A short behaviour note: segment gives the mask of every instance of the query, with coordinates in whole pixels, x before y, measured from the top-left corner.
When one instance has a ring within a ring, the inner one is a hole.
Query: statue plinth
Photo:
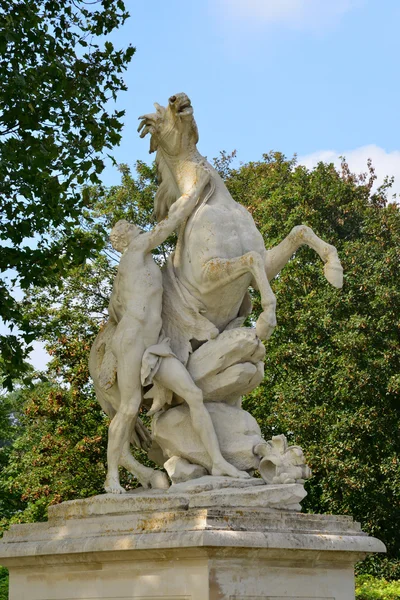
[[[385,552],[384,546],[379,540],[367,536],[350,517],[302,514],[297,511],[298,503],[306,494],[301,484],[267,485],[260,480],[240,481],[237,488],[233,479],[206,477],[195,481],[172,486],[169,491],[139,489],[120,496],[107,494],[83,500],[77,500],[50,507],[48,522],[13,526],[5,535],[0,547],[0,563],[10,568],[10,600],[153,600],[158,599],[189,600],[255,599],[350,600],[354,598],[354,563],[370,552]]]

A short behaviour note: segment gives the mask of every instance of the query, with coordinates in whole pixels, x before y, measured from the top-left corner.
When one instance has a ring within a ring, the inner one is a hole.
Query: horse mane
[[[179,197],[180,193],[178,187],[167,163],[161,151],[158,150],[156,156],[156,161],[158,186],[154,201],[154,211],[158,222],[166,217],[171,206]]]

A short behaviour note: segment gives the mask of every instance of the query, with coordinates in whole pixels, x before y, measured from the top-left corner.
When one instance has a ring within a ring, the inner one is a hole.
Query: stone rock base
[[[205,406],[209,413],[217,436],[222,455],[229,463],[241,470],[250,471],[258,468],[260,460],[252,451],[256,446],[266,442],[262,439],[260,427],[251,414],[240,408],[223,403],[206,402]],[[155,443],[163,450],[166,459],[174,457],[180,457],[203,467],[211,473],[212,463],[211,458],[193,427],[189,409],[187,405],[180,405],[154,416],[152,423],[152,437]]]
[[[289,509],[273,508],[270,500],[293,507],[303,494],[301,485],[269,486],[253,482],[242,488],[215,487],[205,478],[196,482],[174,485],[168,492],[139,490],[120,496],[107,494],[84,500],[71,501],[50,508],[48,523],[11,526],[0,545],[0,563],[10,569],[10,600],[326,600],[354,600],[353,565],[368,553],[386,551],[382,543],[365,535],[351,518],[302,514]]]

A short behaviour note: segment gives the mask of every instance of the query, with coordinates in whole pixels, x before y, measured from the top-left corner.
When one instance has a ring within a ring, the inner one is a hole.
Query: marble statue
[[[270,441],[263,440],[257,423],[241,406],[241,397],[257,387],[263,379],[264,340],[268,340],[276,325],[276,300],[269,283],[303,243],[315,250],[323,260],[325,277],[335,287],[342,287],[343,273],[336,249],[316,236],[310,227],[296,226],[278,246],[267,250],[249,211],[233,200],[218,173],[197,150],[198,132],[190,99],[181,93],[170,97],[167,108],[156,104],[156,112],[140,117],[139,136],[150,135],[150,153],[155,151],[159,186],[153,203],[158,223],[154,230],[143,232],[125,221],[118,221],[111,233],[112,245],[122,253],[109,306],[109,320],[94,342],[90,358],[90,370],[99,402],[111,419],[108,446],[108,471],[105,490],[112,493],[125,492],[119,482],[118,467],[123,465],[145,487],[166,489],[170,484],[165,473],[141,465],[131,454],[130,442],[147,451],[151,459],[165,468],[173,484],[210,475],[243,479],[258,470],[266,484],[302,482],[310,476],[301,448],[288,446],[285,436],[276,436]],[[176,248],[160,271],[150,252],[176,230],[179,234]],[[252,309],[248,289],[250,285],[260,291],[262,311],[253,329],[242,326]],[[153,416],[151,433],[146,430],[138,416],[141,405],[147,406]]]
[[[166,217],[151,231],[145,232],[124,220],[118,221],[112,230],[110,237],[113,248],[122,253],[108,309],[109,315],[109,326],[114,329],[106,363],[106,388],[111,368],[111,376],[118,380],[118,401],[113,403],[115,414],[109,427],[107,457],[108,468],[105,488],[107,492],[122,493],[126,491],[119,483],[119,466],[124,466],[144,484],[165,487],[165,477],[158,471],[146,471],[132,456],[129,448],[142,400],[142,384],[153,383],[152,370],[156,367],[154,379],[162,388],[175,393],[184,399],[189,408],[193,429],[198,435],[210,458],[212,474],[249,478],[247,472],[237,469],[226,461],[221,454],[218,441],[211,418],[203,403],[203,393],[195,384],[185,367],[176,357],[169,347],[169,341],[163,333],[161,315],[163,286],[160,269],[153,259],[151,251],[163,242],[190,214],[194,209],[202,189],[201,185],[193,187],[190,193],[183,194],[171,207]],[[204,175],[204,184],[209,179]],[[93,373],[96,388],[98,383]]]

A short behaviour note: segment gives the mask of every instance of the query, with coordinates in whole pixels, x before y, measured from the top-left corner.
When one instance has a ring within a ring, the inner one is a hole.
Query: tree
[[[8,464],[9,459],[15,440],[22,434],[21,417],[21,407],[22,403],[21,392],[22,388],[20,382],[16,381],[13,393],[7,393],[5,389],[0,389],[0,482],[3,478],[4,470]],[[0,517],[8,519],[17,510],[21,509],[20,497],[4,486],[0,486]],[[3,362],[0,358],[0,383],[3,371]],[[25,372],[33,371],[33,368],[29,365],[25,365]]]
[[[10,276],[22,289],[53,284],[66,273],[71,265],[82,263],[100,242],[76,227],[86,201],[80,187],[87,182],[97,184],[104,165],[101,153],[119,143],[124,111],[110,111],[109,100],[116,99],[118,91],[126,89],[122,76],[135,50],[130,46],[125,50],[116,50],[110,41],[97,41],[123,24],[128,17],[123,0],[103,0],[89,3],[82,0],[19,0],[12,2],[0,0],[0,75],[2,83],[0,94],[0,240],[2,247],[0,258],[0,272]],[[35,335],[33,324],[27,320],[12,295],[6,278],[0,279],[0,319],[21,330],[22,340],[16,333],[0,337],[0,349],[6,374],[4,384],[10,387],[13,375],[21,372],[24,358]]]
[[[306,510],[319,513],[349,514],[359,521],[367,532],[380,538],[388,547],[388,557],[372,557],[360,568],[372,573],[400,578],[400,538],[397,524],[400,518],[399,488],[400,355],[399,332],[400,297],[398,278],[400,266],[400,213],[398,204],[385,202],[392,182],[387,181],[377,193],[370,195],[375,173],[369,164],[369,176],[355,177],[343,161],[341,173],[332,165],[320,164],[311,172],[278,154],[265,156],[263,161],[246,165],[230,172],[227,183],[232,195],[246,205],[252,213],[269,247],[278,243],[295,224],[306,223],[320,236],[337,247],[344,269],[344,290],[334,290],[323,278],[321,261],[311,249],[302,248],[274,281],[273,288],[277,298],[278,327],[267,344],[266,371],[263,384],[248,397],[245,405],[258,420],[266,437],[279,432],[303,447],[314,475],[308,486],[309,495],[303,505]]]
[[[12,393],[7,393],[5,389],[0,389],[0,532],[4,524],[7,523],[14,513],[24,507],[19,494],[12,491],[6,483],[5,470],[9,462],[9,458],[13,448],[13,443],[22,434],[21,419],[21,389],[17,381],[16,388]],[[0,566],[0,600],[8,600],[8,571],[4,568]],[[3,375],[2,361],[0,358],[0,382]],[[29,364],[24,367],[26,371],[33,370]]]
[[[245,407],[257,418],[266,439],[283,432],[292,443],[301,444],[314,474],[307,486],[309,495],[303,505],[307,511],[353,515],[366,531],[382,539],[388,545],[389,556],[369,559],[359,570],[399,578],[399,478],[399,375],[400,349],[398,334],[399,294],[397,280],[400,263],[400,212],[397,203],[386,204],[390,181],[375,194],[370,194],[375,175],[371,166],[369,176],[353,176],[344,162],[340,173],[331,165],[320,164],[312,172],[277,153],[266,155],[263,160],[232,170],[228,154],[217,163],[233,196],[249,207],[269,247],[279,243],[295,224],[306,223],[321,237],[337,246],[345,271],[344,290],[334,290],[323,277],[321,260],[309,248],[301,248],[272,284],[277,297],[278,327],[267,344],[265,382],[245,399]],[[103,236],[104,248],[85,266],[72,268],[60,287],[48,288],[46,293],[38,291],[27,297],[20,310],[37,326],[52,355],[51,375],[54,382],[31,393],[27,399],[25,437],[15,444],[7,477],[13,478],[28,507],[14,518],[21,519],[44,518],[47,504],[95,492],[104,477],[101,466],[105,460],[105,422],[98,419],[87,371],[87,356],[91,341],[104,317],[116,261],[106,241],[106,233],[121,216],[142,225],[149,222],[155,188],[153,169],[139,163],[139,176],[135,180],[124,166],[122,184],[105,191],[98,188],[90,189],[90,213],[82,224],[87,235]],[[68,480],[73,473],[98,468],[97,484],[88,486],[74,484],[68,490]],[[73,415],[78,415],[83,428],[68,425]],[[160,263],[172,246],[158,250]],[[257,294],[253,294],[256,313],[260,310]],[[37,474],[25,468],[34,461]],[[71,459],[73,467],[66,467],[64,457]]]

